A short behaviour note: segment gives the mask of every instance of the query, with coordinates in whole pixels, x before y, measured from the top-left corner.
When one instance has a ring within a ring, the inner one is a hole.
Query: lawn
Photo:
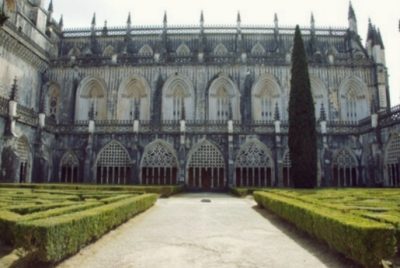
[[[43,186],[30,185],[23,188],[12,185],[0,185],[0,240],[17,248],[25,248],[35,260],[47,263],[55,263],[77,252],[86,245],[93,242],[112,229],[125,222],[137,214],[151,207],[157,199],[158,195],[144,193],[142,188],[121,188],[116,190],[109,187],[93,187],[85,186],[81,187]]]
[[[400,241],[400,190],[396,189],[331,189],[309,190],[293,190],[265,189],[254,193],[255,200],[261,206],[269,210],[295,225],[300,229],[325,242],[332,248],[342,253],[348,257],[365,266],[375,267],[384,259],[392,258],[397,249],[397,241]]]

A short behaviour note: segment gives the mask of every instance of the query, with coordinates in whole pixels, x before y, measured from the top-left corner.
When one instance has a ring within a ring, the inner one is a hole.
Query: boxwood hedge
[[[107,232],[139,213],[147,209],[153,205],[157,199],[157,195],[153,194],[145,194],[143,195],[131,197],[97,207],[90,208],[90,204],[88,204],[89,208],[81,211],[70,213],[48,218],[41,218],[36,220],[19,222],[12,228],[15,228],[15,244],[32,252],[35,259],[44,262],[57,262],[77,252],[86,245],[97,239]]]
[[[349,258],[367,267],[375,267],[379,265],[381,260],[390,258],[396,253],[396,246],[395,229],[392,225],[371,220],[355,215],[324,207],[319,206],[311,203],[307,203],[271,192],[255,192],[254,197],[258,205],[269,210],[313,236],[325,242],[332,248],[343,254]]]

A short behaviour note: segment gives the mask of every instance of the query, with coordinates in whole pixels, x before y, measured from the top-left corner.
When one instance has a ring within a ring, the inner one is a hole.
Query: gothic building
[[[169,26],[165,14],[162,26],[132,26],[130,14],[124,27],[98,26],[94,15],[90,28],[63,29],[63,20],[54,21],[52,2],[45,11],[40,0],[0,0],[0,124],[1,182],[49,182],[115,184],[185,184],[189,189],[220,190],[232,186],[252,186],[275,187],[290,186],[290,159],[287,144],[291,57],[294,27],[280,27],[276,14],[272,26],[244,26],[238,13],[236,26],[207,26],[201,13],[199,25]],[[354,11],[350,4],[347,28],[319,28],[311,16],[310,26],[302,30],[309,60],[312,90],[316,110],[319,156],[318,169],[319,186],[398,186],[400,182],[400,107],[391,108],[385,60],[385,50],[380,31],[370,22],[365,46],[361,41]]]

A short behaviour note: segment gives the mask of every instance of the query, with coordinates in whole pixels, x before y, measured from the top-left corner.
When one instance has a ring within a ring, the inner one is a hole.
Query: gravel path
[[[198,267],[210,268],[241,267],[297,267],[346,267],[353,266],[337,254],[333,253],[325,246],[310,239],[303,234],[296,231],[289,225],[281,221],[274,216],[255,207],[255,203],[251,198],[241,199],[221,194],[203,194],[185,194],[165,199],[160,199],[154,207],[106,235],[97,242],[80,251],[77,255],[60,264],[59,268],[85,268],[108,267],[129,268]],[[211,199],[210,203],[200,202],[204,198]]]

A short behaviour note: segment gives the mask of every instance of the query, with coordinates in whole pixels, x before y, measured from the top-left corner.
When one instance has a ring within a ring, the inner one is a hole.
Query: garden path
[[[286,267],[314,267],[350,267],[354,265],[337,254],[331,251],[325,246],[315,241],[267,212],[256,207],[256,203],[250,197],[242,199],[222,194],[214,194],[200,193],[198,194],[182,194],[166,199],[159,199],[155,206],[106,235],[95,243],[83,249],[76,255],[60,264],[59,268],[87,268],[106,267],[131,268],[145,268],[182,267],[186,268],[199,267],[210,268],[241,267]],[[210,200],[210,203],[200,202],[205,198]]]

